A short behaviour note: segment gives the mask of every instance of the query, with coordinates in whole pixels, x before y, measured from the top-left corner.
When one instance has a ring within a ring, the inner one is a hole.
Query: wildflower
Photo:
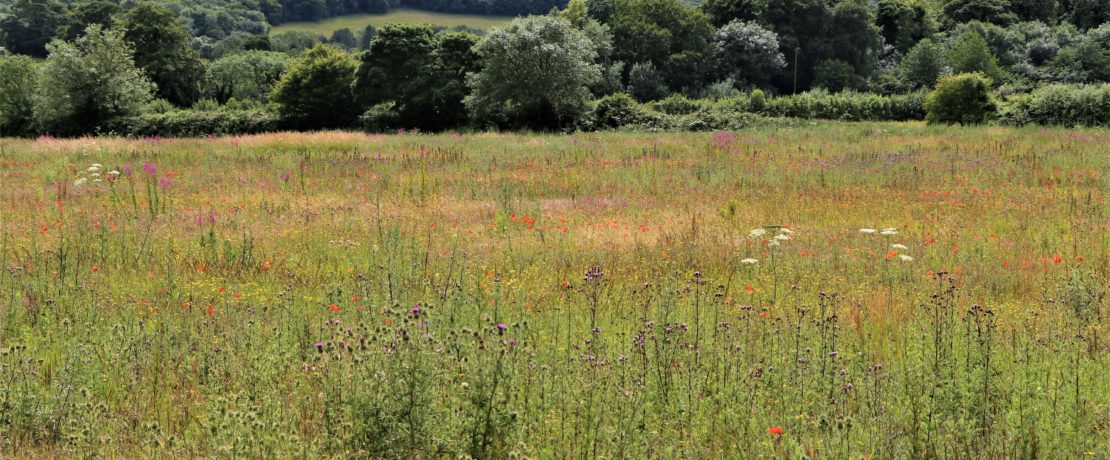
[[[88,180],[87,178],[82,177],[74,181],[74,184],[77,188],[86,184]]]
[[[773,240],[780,241],[785,241],[790,239],[789,235],[784,234],[780,234],[773,237]]]
[[[759,260],[752,258],[748,258],[741,260],[741,264],[752,265],[756,264]]]
[[[893,228],[884,228],[880,233],[881,235],[888,236],[892,236],[897,234],[898,233],[897,229]]]
[[[885,255],[885,258],[889,260],[895,257],[897,254],[894,250],[890,251]]]
[[[335,313],[339,313],[340,311],[340,307],[336,304],[333,303],[328,306],[328,309]]]
[[[754,238],[758,238],[763,236],[766,235],[767,231],[765,229],[761,228],[756,228],[758,229],[754,229],[749,232],[748,236]]]
[[[908,249],[908,247],[904,245],[895,243],[897,244],[891,244],[891,248],[897,249],[904,250]]]
[[[120,172],[116,170],[112,170],[107,173],[107,177],[109,180],[113,180],[119,177],[121,174]]]
[[[287,170],[282,174],[281,179],[282,181],[287,182],[290,180],[292,175],[290,171]]]
[[[410,311],[413,315],[417,315],[420,314],[421,310],[422,309],[418,306],[414,306]]]
[[[1054,263],[1058,264],[1063,262],[1063,257],[1059,255],[1054,255],[1052,259]]]
[[[778,426],[773,426],[768,428],[768,433],[776,436],[780,436],[783,432],[783,431],[782,427]]]
[[[322,352],[325,344],[323,343],[325,342],[318,342],[313,345],[317,350],[318,351]]]
[[[496,326],[496,327],[499,331],[503,331],[507,330],[507,325],[503,323],[498,323]]]
[[[795,232],[789,229],[784,227],[785,228],[781,228],[777,231],[782,234],[791,235],[795,233]]]
[[[144,171],[151,175],[156,175],[157,171],[157,167],[151,163],[147,162],[144,162],[143,167]]]
[[[858,231],[861,233],[868,234],[873,234],[877,232],[875,229],[869,228],[862,228]]]
[[[94,164],[94,165],[90,167],[85,170],[89,173],[97,173],[101,170],[100,169],[99,165]]]
[[[902,254],[903,255],[899,255],[900,260],[904,262],[910,262],[914,261],[914,258],[908,255]]]

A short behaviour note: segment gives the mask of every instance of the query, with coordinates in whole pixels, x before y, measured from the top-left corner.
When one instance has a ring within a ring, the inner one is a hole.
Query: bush
[[[925,99],[926,121],[930,123],[941,123],[978,124],[987,121],[995,111],[995,104],[990,93],[992,83],[991,79],[980,73],[966,73],[941,78],[936,87]]]
[[[395,102],[390,101],[373,105],[362,115],[358,118],[363,129],[369,132],[383,132],[400,125],[401,117],[397,111]]]
[[[1074,86],[1061,84],[1042,87],[1029,94],[1011,96],[999,107],[999,119],[1003,124],[1018,125],[1031,124],[1074,126],[1110,126],[1110,83],[1093,86]]]
[[[892,121],[921,120],[925,115],[922,93],[901,94],[886,96],[868,93],[846,92],[831,94],[825,91],[817,90],[801,94],[774,98],[766,101],[766,108],[761,112],[769,116],[809,119]],[[752,102],[752,111],[756,111],[756,97],[753,93]]]
[[[672,115],[681,115],[693,113],[706,107],[702,101],[690,99],[682,94],[675,94],[663,99],[652,103],[648,106],[661,113]]]
[[[597,128],[617,128],[635,125],[649,121],[649,115],[645,109],[626,93],[617,93],[598,100],[592,114],[593,122]]]
[[[252,134],[276,131],[278,127],[278,118],[273,112],[266,110],[224,110],[213,111],[179,110],[161,113],[148,113],[136,116],[117,118],[104,126],[103,131],[113,134],[138,137],[160,136],[165,137],[194,137],[208,135],[233,135]]]

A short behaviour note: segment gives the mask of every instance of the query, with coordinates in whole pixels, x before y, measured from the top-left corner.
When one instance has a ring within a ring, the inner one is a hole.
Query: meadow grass
[[[356,32],[363,30],[368,25],[372,25],[377,29],[389,24],[428,24],[449,28],[459,26],[466,26],[488,30],[494,27],[505,25],[514,18],[508,17],[442,13],[400,8],[383,14],[367,14],[345,15],[314,22],[291,22],[282,24],[273,28],[272,33],[297,30],[311,32],[330,37],[334,31],[346,28]]]
[[[195,139],[0,139],[0,435],[0,457],[425,458],[1110,458],[1110,337],[1107,317],[1110,234],[1110,130],[928,127],[917,123],[815,123],[728,133],[665,133],[369,135],[338,132]]]

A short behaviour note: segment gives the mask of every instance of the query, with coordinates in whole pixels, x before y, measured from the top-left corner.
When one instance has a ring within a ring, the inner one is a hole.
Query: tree
[[[77,4],[67,15],[67,22],[58,30],[57,37],[63,40],[71,41],[81,36],[89,25],[96,24],[109,28],[113,25],[116,17],[122,10],[120,6],[114,3],[106,1],[94,1],[90,2]]]
[[[945,73],[945,58],[943,48],[931,39],[924,39],[911,49],[899,64],[899,73],[902,78],[912,89],[929,88],[933,86],[941,75]]]
[[[995,104],[990,94],[991,79],[979,73],[967,73],[952,76],[944,77],[937,82],[937,87],[926,98],[924,104],[927,113],[926,120],[929,124],[938,123],[978,124],[987,120],[995,111]]]
[[[230,55],[212,62],[208,67],[204,81],[204,95],[222,104],[233,98],[240,100],[266,101],[273,87],[285,71],[290,58],[284,53],[268,51],[248,51],[242,53]]]
[[[35,88],[38,78],[38,65],[34,59],[26,56],[9,56],[0,58],[0,136],[23,135],[32,133]]]
[[[435,79],[432,96],[436,114],[433,120],[426,120],[426,127],[432,129],[442,129],[464,124],[468,117],[464,101],[468,91],[466,80],[468,75],[480,71],[480,59],[475,49],[479,39],[473,34],[462,32],[455,32],[440,35],[431,61],[432,67],[430,73]]]
[[[40,100],[36,110],[36,116],[44,129],[61,134],[77,134],[91,132],[102,124],[115,118],[136,113],[152,98],[154,86],[134,63],[133,50],[120,31],[106,30],[95,24],[88,27],[85,35],[72,42],[56,40],[47,45],[49,56],[42,67]]]
[[[712,50],[709,42],[714,30],[707,16],[701,11],[685,6],[677,0],[626,0],[616,4],[609,25],[613,35],[614,59],[630,63],[650,62],[658,69],[668,86],[675,89],[698,86],[702,82]]]
[[[828,58],[821,62],[827,63],[833,60],[838,60],[850,65],[857,77],[869,77],[876,67],[877,57],[881,42],[880,30],[875,26],[865,3],[861,0],[846,0],[838,3],[831,11],[828,26],[818,48],[819,53]]]
[[[337,45],[345,49],[355,49],[358,45],[358,40],[354,33],[348,28],[342,28],[333,32],[328,42],[332,44]]]
[[[655,67],[651,62],[635,63],[629,71],[629,78],[628,93],[635,97],[639,101],[644,102],[662,99],[668,95],[667,85]]]
[[[786,61],[779,48],[778,35],[753,22],[735,20],[730,22],[716,32],[713,39],[715,45],[713,58],[721,77],[731,77],[741,85],[758,87],[766,85],[775,74],[786,67]]]
[[[435,29],[429,24],[390,24],[380,29],[366,52],[361,54],[359,67],[355,75],[353,90],[358,106],[364,108],[392,101],[402,123],[414,123],[431,116],[429,94],[433,88],[428,86],[429,80],[426,75],[429,70],[432,53],[436,46]]]
[[[600,77],[600,67],[594,62],[596,51],[585,35],[561,18],[545,16],[515,19],[508,27],[495,29],[483,38],[476,47],[484,63],[482,70],[469,76],[468,84],[472,92],[465,98],[465,104],[477,121],[505,126],[548,129],[566,126],[576,121],[588,108],[589,86]]]
[[[64,6],[55,0],[14,0],[6,14],[0,17],[0,43],[12,53],[28,55],[41,58],[46,56],[46,45],[65,22]]]
[[[958,36],[953,43],[948,56],[949,66],[955,73],[967,73],[980,72],[996,82],[1003,78],[1003,70],[999,67],[996,56],[992,55],[983,36],[974,31],[968,30]]]
[[[756,0],[705,0],[701,5],[701,9],[708,15],[714,25],[718,27],[722,27],[727,24],[734,21],[756,21],[761,17],[763,2]]]
[[[318,45],[306,52],[292,64],[276,85],[270,96],[271,101],[277,104],[279,113],[289,126],[296,129],[313,129],[340,128],[352,126],[357,114],[356,107],[352,100],[351,86],[359,63],[341,50],[325,45]]]
[[[370,45],[377,34],[376,28],[372,25],[367,25],[359,36],[359,48],[365,50],[369,49]]]
[[[178,21],[177,16],[173,11],[150,3],[143,3],[130,10],[124,17],[121,24],[125,39],[133,45],[135,52],[135,62],[157,86],[157,96],[177,105],[187,106],[196,100],[199,93],[197,83],[203,75],[203,64],[198,53],[190,47],[191,37]]]
[[[950,0],[943,6],[943,13],[950,23],[957,24],[973,21],[987,22],[1004,26],[1015,22],[1017,18],[1010,8],[1010,0]]]
[[[823,88],[831,92],[838,92],[850,89],[855,89],[862,85],[862,80],[849,63],[836,59],[830,59],[819,63],[815,70],[815,75],[814,86],[818,88]]]
[[[918,42],[929,34],[929,28],[926,11],[920,4],[911,5],[902,0],[881,0],[878,4],[875,16],[875,23],[880,29],[886,43],[895,47],[899,52],[904,53],[911,49]]]

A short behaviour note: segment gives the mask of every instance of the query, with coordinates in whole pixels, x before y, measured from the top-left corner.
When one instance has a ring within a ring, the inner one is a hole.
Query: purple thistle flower
[[[496,326],[496,328],[500,331],[504,331],[508,328],[506,324],[502,323],[498,323]]]
[[[418,306],[414,306],[410,311],[413,315],[417,315],[421,313],[422,309]]]

